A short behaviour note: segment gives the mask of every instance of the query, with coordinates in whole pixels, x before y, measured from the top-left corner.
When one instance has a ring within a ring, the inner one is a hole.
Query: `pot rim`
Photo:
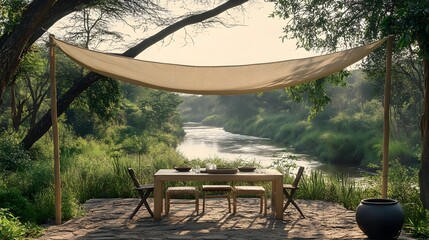
[[[361,204],[379,205],[393,205],[398,203],[398,201],[394,199],[384,198],[367,198],[369,199],[365,199],[361,200]]]

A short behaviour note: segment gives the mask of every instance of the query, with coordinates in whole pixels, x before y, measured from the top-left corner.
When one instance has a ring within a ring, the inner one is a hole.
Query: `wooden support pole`
[[[50,86],[51,108],[51,114],[53,135],[54,149],[54,166],[55,188],[55,221],[57,225],[60,225],[62,221],[61,208],[61,181],[60,168],[59,145],[58,120],[57,117],[57,95],[56,90],[55,67],[55,52],[54,39],[53,41],[54,36],[50,34]]]
[[[393,40],[393,36],[389,36],[387,40],[386,57],[386,74],[385,78],[384,99],[384,114],[383,137],[383,153],[382,176],[382,190],[381,192],[382,198],[387,198],[388,182],[389,158],[389,137],[390,127],[389,123],[390,117],[390,109],[391,87],[391,74],[392,62]]]

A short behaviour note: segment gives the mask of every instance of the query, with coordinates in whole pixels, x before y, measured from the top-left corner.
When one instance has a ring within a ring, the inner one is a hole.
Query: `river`
[[[225,131],[221,128],[209,126],[205,126],[197,123],[185,123],[184,130],[186,134],[182,143],[177,147],[177,151],[181,153],[189,159],[207,159],[217,157],[227,160],[241,159],[247,161],[255,160],[264,166],[268,167],[277,159],[287,156],[292,156],[291,160],[299,166],[303,166],[307,169],[316,170],[320,170],[329,174],[341,172],[353,177],[360,177],[360,170],[355,167],[336,166],[331,164],[325,164],[305,154],[296,153],[293,149],[277,144],[270,139],[231,133]]]

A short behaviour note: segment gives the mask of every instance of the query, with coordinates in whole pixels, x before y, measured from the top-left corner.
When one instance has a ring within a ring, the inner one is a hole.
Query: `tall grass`
[[[6,240],[11,239],[16,240],[27,239],[30,237],[37,237],[41,236],[42,232],[41,228],[33,224],[27,223],[21,223],[18,218],[12,215],[8,210],[0,208],[0,239],[4,239]]]
[[[393,159],[399,159],[400,162],[405,165],[419,165],[419,160],[420,156],[417,156],[416,152],[420,153],[421,151],[417,147],[413,146],[411,146],[407,143],[402,141],[394,140],[389,143],[389,156]]]
[[[282,124],[278,130],[275,134],[273,138],[276,142],[279,142],[284,144],[291,145],[294,141],[305,133],[305,131],[309,130],[311,127],[310,123],[306,121],[300,121],[298,122],[294,122],[286,124]]]
[[[325,176],[319,171],[311,171],[309,174],[305,175],[301,181],[300,189],[297,193],[297,197],[305,199],[322,200],[332,202],[336,202],[342,204],[345,208],[353,210],[357,207],[362,199],[376,197],[376,194],[372,191],[368,191],[358,186],[354,180],[343,174],[339,174],[332,176]]]

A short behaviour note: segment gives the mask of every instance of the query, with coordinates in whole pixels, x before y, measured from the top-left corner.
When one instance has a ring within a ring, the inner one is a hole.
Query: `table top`
[[[178,180],[176,181],[189,180],[204,180],[217,181],[215,180],[222,181],[238,181],[242,180],[249,181],[269,181],[274,180],[279,178],[283,178],[283,174],[275,169],[263,169],[266,171],[262,173],[258,172],[242,172],[238,171],[237,173],[233,174],[224,174],[202,173],[196,173],[191,171],[187,172],[179,172],[173,169],[160,169],[154,176],[155,180],[160,180],[171,181]]]

